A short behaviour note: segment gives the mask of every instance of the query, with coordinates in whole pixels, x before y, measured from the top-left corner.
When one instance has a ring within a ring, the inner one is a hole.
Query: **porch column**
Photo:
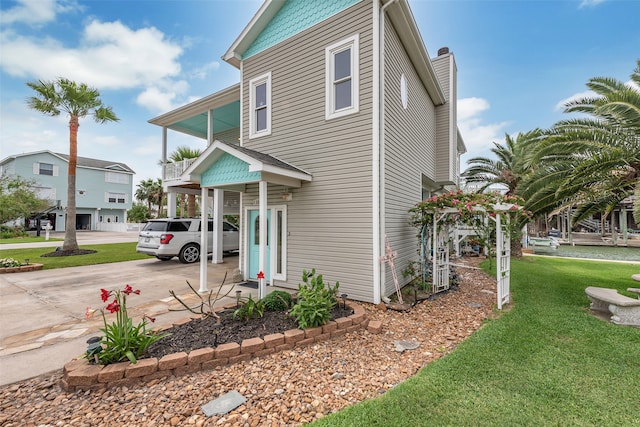
[[[166,173],[167,151],[167,127],[163,125],[162,130],[162,169],[161,174],[163,181],[166,179]]]
[[[212,263],[215,264],[219,264],[223,262],[223,226],[224,190],[218,189],[214,189],[213,210],[213,220],[214,222]]]
[[[208,291],[207,286],[207,260],[208,234],[208,224],[207,211],[208,199],[207,201],[208,193],[208,189],[205,187],[201,187],[201,229],[202,229],[200,243],[201,252],[200,261],[200,282],[199,293],[204,293]]]
[[[623,242],[626,246],[628,243],[628,231],[627,216],[627,212],[626,208],[622,208],[620,212],[620,228],[623,238]]]
[[[176,217],[177,209],[177,204],[176,200],[177,194],[175,191],[169,191],[168,189],[167,194],[167,217],[171,218]]]
[[[214,130],[213,121],[214,119],[213,114],[213,110],[209,109],[207,113],[207,124],[208,122],[207,131],[207,146],[211,145],[213,142]]]
[[[267,221],[267,181],[259,181],[259,216],[260,220],[259,229],[259,239],[260,243],[259,248],[259,271],[264,273],[266,266]],[[259,288],[259,299],[266,297],[266,280],[270,280],[270,277],[265,276],[265,280],[259,280],[260,285]]]

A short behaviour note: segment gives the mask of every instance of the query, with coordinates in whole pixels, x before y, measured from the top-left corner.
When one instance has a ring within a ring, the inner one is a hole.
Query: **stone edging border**
[[[166,355],[158,360],[157,358],[141,359],[135,364],[124,362],[104,366],[89,364],[86,359],[75,359],[65,364],[60,386],[66,391],[73,392],[80,390],[98,390],[131,385],[140,382],[146,382],[170,376],[180,376],[252,359],[258,357],[312,344],[317,342],[340,337],[360,329],[365,329],[374,334],[382,332],[382,321],[369,321],[363,307],[357,303],[349,302],[348,304],[353,311],[352,315],[331,321],[320,327],[288,330],[283,333],[272,334],[261,338],[257,337],[243,340],[241,344],[233,343],[221,344],[215,348],[207,347],[188,352],[182,352]],[[191,317],[173,324],[177,325],[192,321]]]
[[[43,264],[27,264],[29,265],[24,265],[17,267],[6,267],[0,268],[0,274],[10,273],[14,273],[43,270]]]

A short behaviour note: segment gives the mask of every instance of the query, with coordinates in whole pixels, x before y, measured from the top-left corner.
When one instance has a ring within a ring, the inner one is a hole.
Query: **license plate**
[[[147,238],[145,238],[144,242],[147,243],[151,240],[150,239],[148,236]]]

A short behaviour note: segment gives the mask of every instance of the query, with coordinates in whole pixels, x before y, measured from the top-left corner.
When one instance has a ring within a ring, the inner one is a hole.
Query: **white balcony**
[[[194,158],[192,159],[186,159],[178,162],[166,163],[164,169],[164,176],[163,181],[172,181],[179,180],[183,172],[192,164],[198,159]]]

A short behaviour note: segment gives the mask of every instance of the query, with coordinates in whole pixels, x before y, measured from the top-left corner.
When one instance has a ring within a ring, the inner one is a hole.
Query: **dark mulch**
[[[228,310],[220,313],[221,321],[220,326],[216,327],[216,319],[212,317],[201,319],[195,319],[185,324],[176,326],[164,331],[171,334],[150,346],[145,353],[144,357],[153,357],[160,358],[166,355],[181,352],[189,352],[196,349],[208,347],[214,348],[218,345],[234,342],[240,344],[245,339],[258,337],[263,339],[266,335],[284,332],[298,327],[294,319],[288,316],[286,312],[271,312],[265,311],[263,317],[250,319],[246,321],[238,320],[233,320],[233,310]],[[345,310],[340,303],[332,311],[331,320],[350,315],[354,312],[349,308]]]
[[[95,250],[80,249],[74,250],[62,250],[58,248],[53,252],[47,253],[40,256],[43,257],[58,257],[71,256],[91,254],[98,252]]]

